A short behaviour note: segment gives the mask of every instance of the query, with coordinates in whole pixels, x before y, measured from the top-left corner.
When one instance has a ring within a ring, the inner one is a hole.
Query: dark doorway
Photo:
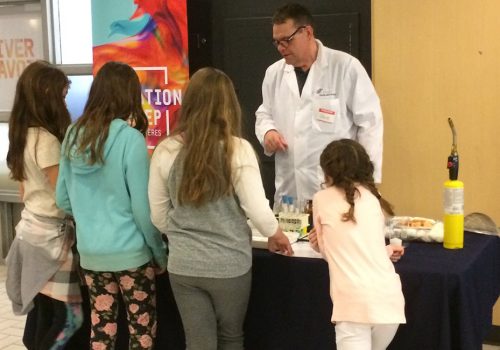
[[[234,82],[243,111],[243,136],[250,141],[259,155],[261,163],[261,172],[267,196],[272,202],[274,191],[274,159],[264,155],[254,133],[255,112],[261,102],[261,86],[266,68],[280,58],[271,42],[272,34],[271,17],[275,9],[286,3],[284,1],[268,0],[240,0],[236,1],[214,0],[188,0],[189,47],[191,73],[201,67],[211,65],[225,71]],[[304,3],[314,16],[316,37],[329,47],[347,52],[359,59],[371,76],[371,0],[315,0]]]

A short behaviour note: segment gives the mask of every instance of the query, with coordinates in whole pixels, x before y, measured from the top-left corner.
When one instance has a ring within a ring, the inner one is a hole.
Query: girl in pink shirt
[[[355,141],[347,139],[331,142],[321,154],[320,165],[325,175],[325,188],[314,195],[313,203],[314,226],[317,232],[310,237],[312,246],[322,253],[329,266],[330,282],[330,292],[333,303],[332,321],[335,325],[337,350],[375,350],[386,349],[392,340],[400,323],[405,323],[404,302],[399,275],[395,271],[392,261],[397,261],[404,252],[404,247],[385,246],[384,229],[385,218],[384,212],[393,216],[391,205],[381,197],[374,183],[373,176],[374,167],[363,147]]]

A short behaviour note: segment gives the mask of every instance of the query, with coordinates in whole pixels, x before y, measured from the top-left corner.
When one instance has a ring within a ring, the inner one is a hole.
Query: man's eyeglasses
[[[281,45],[285,48],[289,46],[290,42],[292,41],[294,37],[300,30],[305,28],[306,26],[307,25],[303,25],[299,27],[291,34],[291,35],[286,38],[278,40],[274,40],[272,41],[273,45],[277,48]]]

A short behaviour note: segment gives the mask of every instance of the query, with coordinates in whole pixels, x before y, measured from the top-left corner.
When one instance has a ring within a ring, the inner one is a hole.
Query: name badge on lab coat
[[[336,114],[336,111],[331,109],[321,107],[318,109],[317,118],[318,120],[324,122],[329,123],[333,123],[334,118]]]
[[[339,99],[332,96],[316,96],[314,100],[314,109],[313,116],[314,124],[318,131],[325,132],[334,132],[334,123],[340,111],[340,104]]]

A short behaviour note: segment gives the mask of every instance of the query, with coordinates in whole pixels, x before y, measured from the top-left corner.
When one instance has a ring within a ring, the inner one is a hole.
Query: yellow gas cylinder
[[[464,183],[458,180],[449,180],[444,183],[444,196],[443,200],[444,204],[444,232],[443,247],[450,249],[458,249],[463,248],[464,232]]]

